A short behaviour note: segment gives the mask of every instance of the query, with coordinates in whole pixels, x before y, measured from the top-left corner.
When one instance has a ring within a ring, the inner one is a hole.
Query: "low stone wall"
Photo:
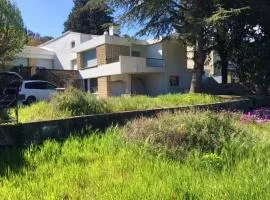
[[[76,132],[81,131],[85,128],[90,127],[94,129],[104,129],[114,124],[123,124],[132,119],[139,117],[152,117],[162,112],[174,112],[185,111],[190,109],[213,110],[231,110],[246,111],[257,107],[264,106],[270,106],[270,98],[266,99],[262,99],[244,100],[235,101],[205,105],[200,105],[185,107],[155,109],[139,111],[133,111],[114,113],[93,115],[76,117],[69,118],[49,121],[45,121],[29,123],[14,125],[6,125],[0,126],[0,147],[12,146],[13,147],[27,146],[33,143],[41,143],[47,139],[52,139],[61,140],[67,138],[72,132]]]

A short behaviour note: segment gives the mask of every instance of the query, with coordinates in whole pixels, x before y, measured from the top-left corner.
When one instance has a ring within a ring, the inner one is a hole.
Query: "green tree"
[[[27,38],[27,45],[32,46],[38,46],[48,41],[53,39],[53,37],[49,36],[42,36],[38,33],[36,33],[30,30],[26,29],[25,32],[26,30]]]
[[[227,84],[228,80],[228,67],[231,60],[232,62],[232,56],[234,51],[239,45],[243,39],[247,37],[247,32],[244,30],[254,25],[249,24],[249,18],[251,9],[248,6],[248,4],[244,4],[242,0],[241,4],[236,0],[222,0],[219,5],[219,9],[209,20],[209,24],[214,27],[215,31],[214,38],[215,44],[213,50],[217,53],[220,59],[215,64],[221,69],[222,81],[223,84]]]
[[[20,52],[24,45],[26,41],[26,39],[23,20],[20,12],[16,5],[11,2],[8,0],[0,0],[0,63],[4,64],[7,61],[11,60],[16,53]]]
[[[194,47],[194,54],[193,59],[195,64],[192,75],[192,80],[190,90],[191,93],[196,92],[200,92],[201,88],[201,82],[207,55],[213,50],[214,42],[214,36],[216,29],[209,21],[216,13],[220,7],[220,0],[149,0],[145,1],[137,0],[112,0],[112,5],[123,8],[125,12],[121,18],[123,22],[137,22],[142,28],[138,31],[138,35],[152,34],[156,37],[163,36],[169,38],[176,34],[179,41],[186,46],[190,46]],[[220,17],[226,17],[235,11],[231,10],[226,13],[226,16],[221,15]]]
[[[258,0],[254,2],[250,0],[251,11],[249,15],[251,19],[245,27],[244,31],[247,36],[240,40],[239,45],[234,49],[232,59],[236,63],[237,69],[237,73],[242,83],[247,84],[257,92],[261,94],[267,95],[269,91],[270,85],[270,57],[269,59],[270,51],[270,30],[269,26],[270,16],[269,9],[270,11],[270,2],[267,0]]]
[[[88,34],[102,35],[108,28],[109,25],[113,23],[112,10],[106,3],[104,0],[73,0],[74,2],[74,6],[69,16],[67,21],[64,24],[64,32],[68,31],[72,31],[77,32]]]

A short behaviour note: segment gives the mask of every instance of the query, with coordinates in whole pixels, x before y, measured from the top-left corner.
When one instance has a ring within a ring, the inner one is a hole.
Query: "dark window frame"
[[[76,42],[74,41],[71,42],[71,46],[72,50],[76,45]]]
[[[179,76],[175,75],[171,75],[169,78],[170,87],[179,87],[180,80]]]

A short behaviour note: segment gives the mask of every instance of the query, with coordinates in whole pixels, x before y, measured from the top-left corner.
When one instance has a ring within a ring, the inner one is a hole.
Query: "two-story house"
[[[39,56],[35,58],[24,50],[13,63],[17,65],[24,65],[35,64],[40,67],[44,67],[49,69],[70,70],[79,70],[79,78],[82,84],[82,90],[89,92],[96,93],[101,97],[118,96],[128,94],[145,94],[153,96],[161,94],[179,92],[185,92],[189,90],[191,79],[191,74],[187,67],[187,60],[186,49],[180,46],[176,41],[158,40],[147,41],[139,40],[116,36],[111,28],[110,32],[100,36],[84,34],[72,32],[67,32],[60,37],[47,42],[37,47],[27,47],[27,49],[38,52]]]

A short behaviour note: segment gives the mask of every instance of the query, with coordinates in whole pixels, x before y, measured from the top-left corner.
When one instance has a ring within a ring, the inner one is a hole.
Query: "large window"
[[[37,82],[31,82],[25,83],[25,89],[43,89],[41,90],[46,89],[56,89],[56,86],[50,83],[46,82],[41,82],[35,81]]]
[[[96,49],[91,49],[93,50],[90,50],[83,52],[83,68],[85,68],[96,67],[97,65],[97,58]]]
[[[98,89],[98,83],[97,78],[94,78],[90,79],[86,79],[84,80],[84,84],[85,92],[96,93],[97,93]]]
[[[90,79],[90,92],[93,93],[97,93],[98,89],[98,83],[97,78],[94,78]]]

